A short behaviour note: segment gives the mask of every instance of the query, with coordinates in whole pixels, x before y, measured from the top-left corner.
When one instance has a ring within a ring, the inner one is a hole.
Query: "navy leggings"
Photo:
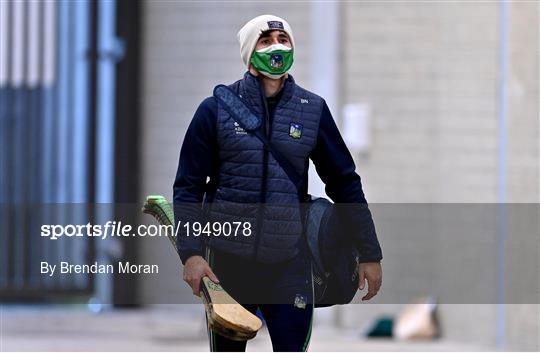
[[[313,290],[310,258],[307,247],[303,246],[295,258],[279,264],[263,264],[239,258],[235,256],[206,249],[206,259],[225,290],[248,310],[254,314],[258,313],[262,314],[270,335],[274,351],[307,351],[311,335],[313,311]],[[208,329],[210,351],[245,351],[247,341],[232,341]]]

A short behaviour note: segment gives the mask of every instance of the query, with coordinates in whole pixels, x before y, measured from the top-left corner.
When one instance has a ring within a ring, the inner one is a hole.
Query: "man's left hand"
[[[368,293],[361,300],[368,300],[375,296],[378,292],[381,286],[382,282],[382,270],[380,262],[370,262],[368,263],[361,263],[358,265],[359,275],[359,289],[363,290],[365,286],[365,281],[367,278],[368,286]]]

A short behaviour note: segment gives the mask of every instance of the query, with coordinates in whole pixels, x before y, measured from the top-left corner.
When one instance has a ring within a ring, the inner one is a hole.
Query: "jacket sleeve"
[[[325,184],[325,192],[337,205],[337,209],[342,210],[346,220],[347,226],[360,253],[360,262],[379,262],[382,258],[382,251],[377,238],[375,227],[362,187],[360,176],[356,172],[356,167],[352,157],[334,121],[326,102],[324,101],[316,145],[310,156],[320,177]]]
[[[207,180],[215,175],[218,163],[217,134],[217,103],[213,97],[208,97],[198,107],[185,135],[180,154],[178,167],[173,187],[173,206],[176,226],[179,227],[177,234],[177,245],[183,265],[191,255],[203,255],[203,243],[201,237],[188,236],[185,226],[186,222],[203,222],[202,204],[204,196],[208,186]]]

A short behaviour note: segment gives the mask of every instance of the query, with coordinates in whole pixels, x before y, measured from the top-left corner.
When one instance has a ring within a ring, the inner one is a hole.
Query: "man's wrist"
[[[182,264],[185,265],[188,260],[192,257],[197,256],[203,257],[202,251],[198,250],[186,250],[188,251],[184,251],[180,254]]]

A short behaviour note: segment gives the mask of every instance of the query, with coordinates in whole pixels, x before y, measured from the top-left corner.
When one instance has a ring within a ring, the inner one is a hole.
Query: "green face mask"
[[[251,57],[250,62],[255,69],[264,75],[273,79],[277,79],[283,76],[289,70],[293,63],[293,49],[281,44],[275,44],[254,52]]]

